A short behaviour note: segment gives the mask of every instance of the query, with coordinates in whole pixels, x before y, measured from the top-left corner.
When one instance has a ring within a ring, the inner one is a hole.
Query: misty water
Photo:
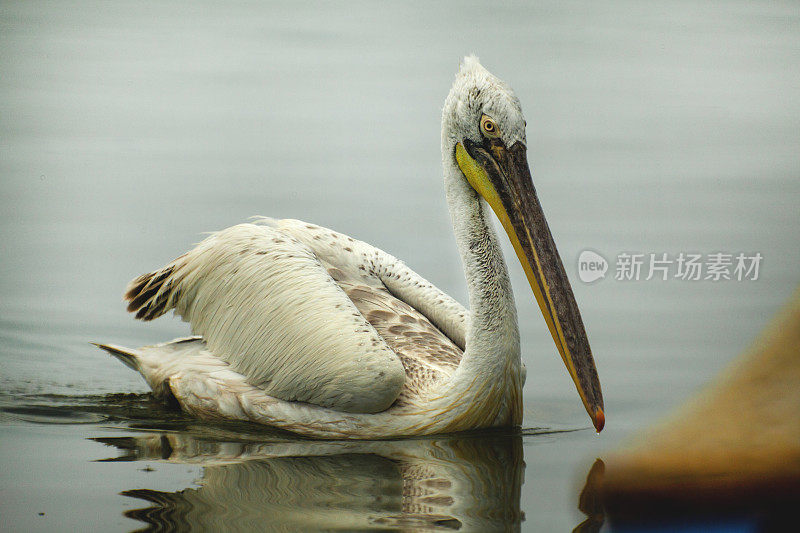
[[[580,491],[594,462],[684,401],[744,349],[800,282],[800,11],[796,3],[686,2],[592,4],[440,2],[416,9],[402,3],[290,4],[39,2],[3,2],[0,22],[0,519],[7,530],[133,530],[150,527],[291,529],[570,530],[585,521],[595,530],[600,524],[578,508]],[[151,399],[140,376],[89,344],[90,340],[137,346],[186,335],[189,327],[174,317],[141,324],[126,313],[120,297],[127,280],[167,263],[210,232],[262,215],[303,219],[355,236],[389,252],[465,304],[466,288],[444,200],[440,166],[440,112],[461,56],[471,52],[516,90],[526,113],[529,160],[537,190],[583,315],[605,394],[606,429],[595,434],[510,247],[503,238],[519,312],[523,359],[528,368],[523,429],[378,442],[313,442],[252,425],[200,423]],[[681,253],[762,256],[757,279],[701,280],[676,279],[676,263],[646,281],[651,253],[673,260]],[[578,255],[591,249],[609,262],[605,278],[586,284],[578,276]],[[645,254],[639,280],[616,280],[620,254]]]

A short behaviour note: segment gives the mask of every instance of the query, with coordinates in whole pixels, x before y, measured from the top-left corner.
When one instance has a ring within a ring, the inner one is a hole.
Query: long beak
[[[535,191],[527,161],[525,145],[518,141],[509,150],[500,139],[488,139],[481,145],[466,140],[456,145],[456,161],[471,185],[489,204],[501,222],[511,241],[564,363],[576,386],[585,407],[597,431],[601,431],[605,423],[601,386],[580,313],[564,268]]]

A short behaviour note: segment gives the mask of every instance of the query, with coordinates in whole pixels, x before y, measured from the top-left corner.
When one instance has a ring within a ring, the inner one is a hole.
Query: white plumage
[[[471,313],[392,256],[374,247],[325,228],[295,220],[261,219],[217,232],[163,268],[131,281],[126,292],[130,310],[146,321],[172,310],[190,323],[195,337],[135,350],[109,345],[100,345],[143,375],[158,396],[173,396],[185,410],[200,416],[251,420],[318,437],[371,437],[433,433],[521,423],[523,377],[516,312],[505,263],[490,221],[489,207],[465,178],[454,155],[457,143],[482,141],[481,117],[491,113],[507,146],[525,145],[525,122],[517,99],[506,85],[486,71],[474,57],[465,58],[443,110],[442,148],[447,200],[467,278]]]
[[[171,308],[192,325],[193,332],[203,338],[209,351],[227,363],[265,393],[289,401],[301,401],[346,412],[371,413],[385,410],[397,399],[406,380],[406,371],[391,344],[397,344],[391,335],[381,336],[376,329],[400,316],[402,324],[417,323],[426,317],[410,308],[404,315],[385,285],[393,286],[400,296],[419,290],[418,305],[432,308],[433,298],[446,304],[434,319],[441,317],[442,328],[453,331],[463,344],[463,322],[467,313],[458,304],[407,269],[401,263],[381,250],[331,230],[299,221],[262,218],[255,223],[238,225],[213,234],[191,251],[172,262],[162,270],[133,280],[126,291],[133,300],[131,310],[139,311],[145,319],[155,318]],[[432,328],[440,345],[453,345],[448,338]]]

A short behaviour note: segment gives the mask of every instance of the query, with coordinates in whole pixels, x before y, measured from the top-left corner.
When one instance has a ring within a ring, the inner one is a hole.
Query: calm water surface
[[[399,3],[331,5],[43,2],[4,2],[0,10],[0,353],[0,519],[5,530],[127,530],[183,523],[211,528],[346,529],[570,530],[589,518],[578,508],[579,492],[594,461],[677,405],[741,352],[800,281],[800,11],[796,3],[619,3],[601,8],[586,4],[440,2],[418,11]],[[187,334],[187,325],[170,317],[142,325],[125,313],[120,294],[128,279],[162,265],[210,232],[259,214],[304,219],[353,235],[389,251],[464,303],[467,295],[441,188],[438,116],[461,55],[472,52],[515,88],[528,118],[529,154],[534,180],[581,308],[605,392],[607,427],[599,437],[593,431],[517,264],[511,264],[528,376],[524,430],[404,441],[353,443],[307,442],[252,426],[203,425],[150,400],[140,377],[88,344],[101,340],[136,346]],[[615,281],[614,262],[619,253],[762,253],[758,281]],[[586,285],[577,279],[577,257],[584,248],[598,251],[612,263],[605,279]]]

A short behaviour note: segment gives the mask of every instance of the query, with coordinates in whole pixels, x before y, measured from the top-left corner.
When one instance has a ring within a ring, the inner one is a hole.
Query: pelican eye
[[[482,115],[480,124],[482,132],[485,136],[492,138],[496,138],[500,136],[500,132],[497,125],[491,118],[486,115]]]

